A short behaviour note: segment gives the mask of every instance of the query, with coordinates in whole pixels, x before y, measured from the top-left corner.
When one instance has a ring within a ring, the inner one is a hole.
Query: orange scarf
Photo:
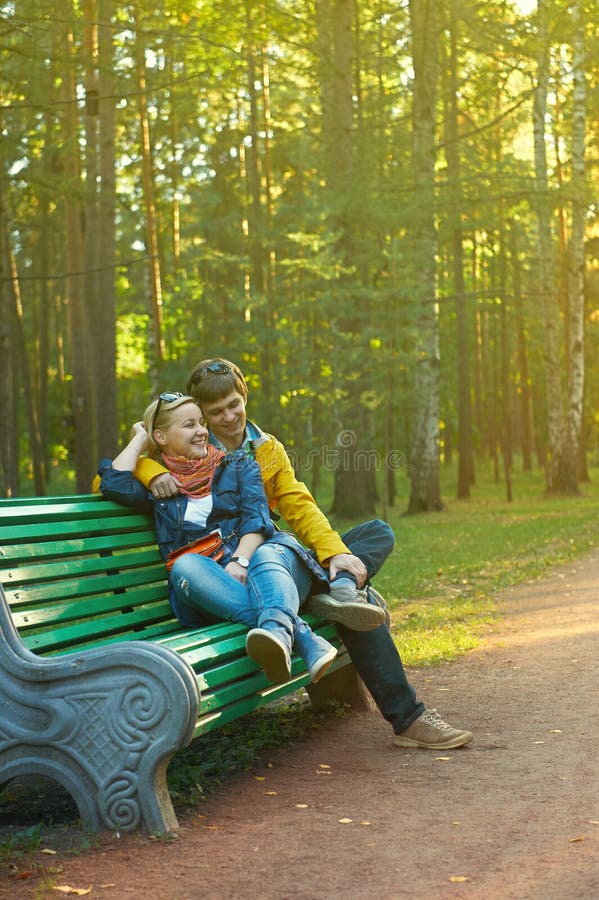
[[[183,493],[191,497],[203,497],[210,493],[212,481],[216,467],[225,454],[222,450],[208,444],[208,455],[203,459],[188,459],[184,457],[171,458],[166,456],[161,457],[166,467],[178,480],[181,484]]]

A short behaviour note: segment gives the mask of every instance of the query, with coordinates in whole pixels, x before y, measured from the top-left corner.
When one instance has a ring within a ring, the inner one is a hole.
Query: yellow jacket
[[[332,527],[325,515],[321,512],[306,485],[298,481],[284,446],[272,435],[261,433],[263,439],[255,444],[255,458],[259,465],[269,506],[272,511],[276,510],[304,545],[314,550],[321,565],[336,554],[351,552],[342,541],[340,536]],[[135,476],[148,487],[155,476],[165,471],[164,467],[151,458],[140,458],[135,470]]]

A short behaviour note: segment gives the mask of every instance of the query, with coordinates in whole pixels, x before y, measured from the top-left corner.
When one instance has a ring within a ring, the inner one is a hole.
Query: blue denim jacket
[[[170,552],[216,529],[220,530],[226,548],[225,565],[242,535],[252,532],[262,533],[267,538],[273,534],[274,528],[263,487],[258,464],[242,450],[227,455],[217,465],[211,487],[213,503],[205,528],[183,520],[188,499],[183,495],[157,500],[134,476],[132,472],[115,470],[110,459],[101,460],[98,471],[100,478],[100,491],[106,497],[124,505],[142,509],[153,515],[157,539],[161,554],[165,560]]]

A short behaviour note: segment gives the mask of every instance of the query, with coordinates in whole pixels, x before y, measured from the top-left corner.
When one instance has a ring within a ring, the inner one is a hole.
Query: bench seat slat
[[[180,626],[176,619],[159,621],[157,624],[145,626],[142,631],[137,631],[133,634],[128,632],[121,634],[114,634],[110,636],[109,643],[114,644],[128,642],[132,640],[147,640],[157,644],[161,638],[177,630]],[[58,650],[48,650],[37,655],[50,656],[64,655],[106,646],[107,640],[100,635],[97,639],[84,642],[73,647],[62,647]]]
[[[82,650],[89,639],[96,640],[100,637],[112,640],[115,635],[127,635],[129,640],[136,640],[143,639],[144,625],[151,625],[164,620],[165,606],[161,604],[154,607],[143,608],[109,617],[100,618],[64,627],[60,629],[43,631],[23,637],[25,645],[31,650],[35,652],[51,649],[55,650],[75,646]]]

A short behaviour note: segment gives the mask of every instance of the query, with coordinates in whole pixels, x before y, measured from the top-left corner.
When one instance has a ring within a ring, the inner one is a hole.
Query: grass
[[[545,496],[542,474],[514,474],[514,501],[508,502],[504,496],[504,486],[481,476],[469,500],[455,500],[454,472],[444,472],[443,496],[447,507],[445,511],[409,516],[402,514],[408,499],[403,497],[388,518],[397,538],[396,547],[375,582],[390,604],[394,638],[407,665],[430,665],[454,658],[478,645],[481,627],[498,614],[495,599],[497,592],[515,584],[540,577],[556,566],[578,557],[599,544],[599,470],[595,469],[578,497]],[[338,523],[337,527],[342,531],[352,523]]]

